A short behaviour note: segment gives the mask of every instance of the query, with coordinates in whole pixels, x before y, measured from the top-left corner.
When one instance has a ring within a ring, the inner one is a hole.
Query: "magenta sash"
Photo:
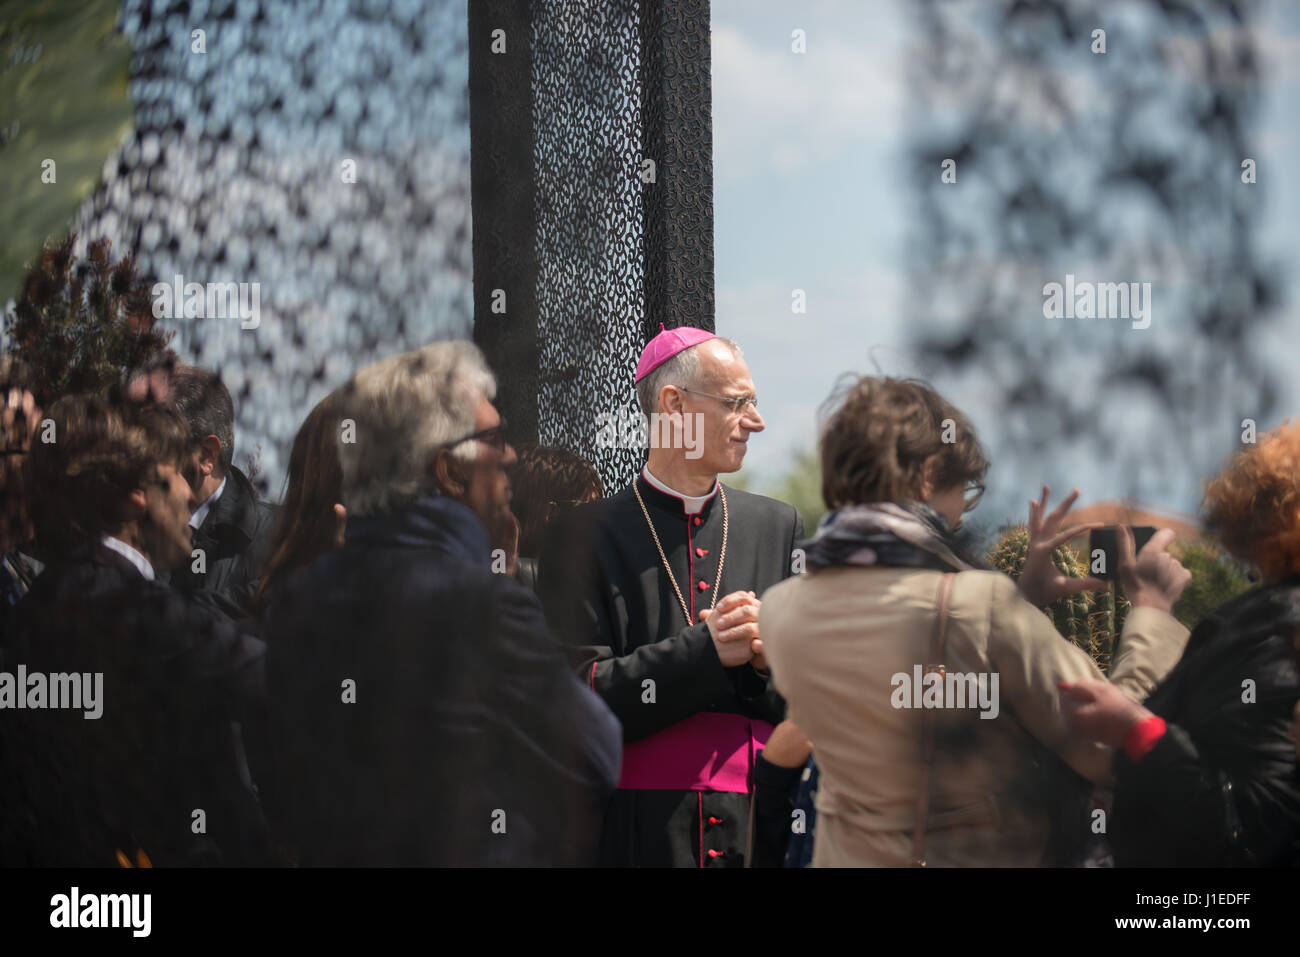
[[[747,793],[751,790],[754,758],[772,733],[772,726],[767,722],[734,714],[701,712],[646,738],[625,744],[619,788],[641,790],[687,790]]]

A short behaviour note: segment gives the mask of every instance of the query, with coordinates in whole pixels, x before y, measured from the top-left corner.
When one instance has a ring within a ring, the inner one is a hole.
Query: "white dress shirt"
[[[134,565],[144,578],[149,581],[154,581],[156,577],[154,569],[149,560],[138,550],[117,538],[110,536],[104,536],[100,539],[103,545],[123,556]]]
[[[225,487],[228,480],[228,476],[223,478],[221,483],[208,499],[193,512],[189,524],[192,528],[197,529],[201,527],[210,509],[220,497]]]

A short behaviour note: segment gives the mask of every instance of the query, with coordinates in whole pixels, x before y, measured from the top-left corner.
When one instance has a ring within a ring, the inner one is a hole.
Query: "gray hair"
[[[728,347],[736,358],[743,358],[743,353],[739,345],[730,338],[716,337],[697,344],[678,353],[657,367],[636,384],[637,399],[641,409],[647,416],[658,410],[658,398],[663,386],[673,385],[689,388],[697,388],[707,383],[701,382],[701,364],[698,347],[708,343],[719,342]]]
[[[342,500],[350,515],[367,516],[401,507],[435,484],[429,467],[438,449],[475,431],[477,406],[482,398],[494,399],[497,384],[480,350],[471,342],[458,340],[429,345],[417,350],[382,359],[362,368],[341,391],[341,432]],[[457,457],[470,462],[478,456],[478,442],[464,442],[450,450]]]

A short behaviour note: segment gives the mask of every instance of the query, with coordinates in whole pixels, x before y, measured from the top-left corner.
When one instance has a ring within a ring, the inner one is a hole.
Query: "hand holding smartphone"
[[[1089,574],[1106,581],[1117,580],[1119,567],[1118,526],[1111,525],[1091,531],[1089,543]],[[1140,552],[1157,531],[1154,526],[1130,526],[1135,540],[1135,552]]]

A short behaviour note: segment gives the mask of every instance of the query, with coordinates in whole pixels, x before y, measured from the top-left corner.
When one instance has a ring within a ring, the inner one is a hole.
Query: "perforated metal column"
[[[574,450],[596,464],[608,489],[625,486],[645,457],[640,449],[597,448],[598,414],[635,408],[632,375],[638,354],[659,324],[713,327],[712,158],[708,3],[623,0],[573,3],[471,2],[470,6],[475,252],[475,334],[498,368],[505,414],[521,423],[513,438],[531,438],[529,397],[535,393],[536,438]],[[491,290],[524,283],[535,270],[533,297],[506,295],[506,317],[492,311]],[[506,54],[490,54],[492,29],[505,29]],[[511,49],[526,15],[529,50]],[[532,141],[529,168],[514,168],[524,141]],[[531,74],[526,88],[518,79],[525,63]],[[520,198],[532,191],[531,214]]]

